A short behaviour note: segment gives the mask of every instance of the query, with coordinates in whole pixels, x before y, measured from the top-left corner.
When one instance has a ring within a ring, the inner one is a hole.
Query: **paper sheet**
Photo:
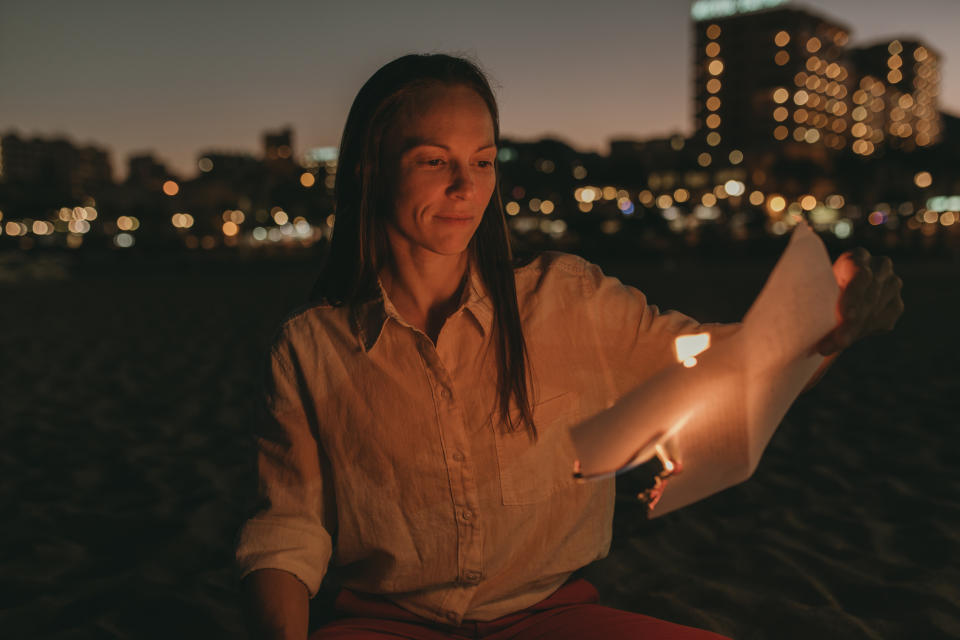
[[[835,327],[838,289],[823,241],[802,221],[796,227],[785,250],[738,330],[713,340],[710,347],[696,356],[696,365],[688,368],[678,361],[621,398],[613,406],[571,429],[570,436],[579,455],[581,477],[598,478],[620,473],[654,457],[656,445],[668,445],[684,469],[671,480],[656,510],[661,515],[747,478],[786,411],[824,359],[815,352],[815,345]]]

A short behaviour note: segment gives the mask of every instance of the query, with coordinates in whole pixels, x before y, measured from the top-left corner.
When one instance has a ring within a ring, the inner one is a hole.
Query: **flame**
[[[678,361],[683,363],[685,367],[691,368],[697,364],[695,356],[701,353],[710,347],[710,333],[704,333],[678,336],[675,340],[675,348]]]

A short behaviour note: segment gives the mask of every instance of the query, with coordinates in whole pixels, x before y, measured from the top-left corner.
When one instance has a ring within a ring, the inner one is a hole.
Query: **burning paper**
[[[666,450],[673,452],[684,470],[673,477],[657,508],[658,516],[744,480],[752,473],[762,452],[787,409],[823,361],[814,346],[836,326],[835,308],[839,291],[825,247],[813,231],[802,221],[793,233],[787,247],[741,325],[725,325],[721,331],[678,337],[675,347],[678,361],[618,400],[613,406],[571,429],[570,435],[578,454],[578,471],[581,478],[604,477],[627,470]]]

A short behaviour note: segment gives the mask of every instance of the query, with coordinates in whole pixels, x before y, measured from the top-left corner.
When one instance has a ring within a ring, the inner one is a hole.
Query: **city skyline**
[[[688,3],[677,3],[644,13],[651,3],[605,9],[603,2],[551,12],[548,25],[528,5],[501,12],[494,7],[454,8],[425,26],[427,11],[413,9],[400,16],[396,8],[375,3],[349,9],[288,4],[269,13],[220,16],[204,6],[188,21],[179,6],[133,8],[109,1],[80,7],[62,6],[59,27],[38,33],[37,5],[10,6],[0,29],[0,74],[8,88],[0,99],[0,132],[15,131],[24,136],[65,135],[78,145],[93,144],[110,150],[115,178],[125,177],[127,156],[151,151],[173,171],[187,177],[196,173],[196,155],[207,150],[258,153],[262,132],[292,125],[298,154],[310,147],[336,145],[351,99],[370,73],[387,60],[410,51],[461,51],[479,60],[498,87],[504,136],[528,140],[553,135],[583,150],[606,152],[610,138],[643,138],[693,132],[692,31]],[[872,2],[868,13],[851,1],[793,3],[850,26],[852,44],[863,45],[885,37],[916,36],[943,55],[941,110],[960,113],[960,85],[955,61],[960,62],[960,45],[947,36],[950,24],[960,23],[960,2],[930,0],[912,3]],[[303,82],[313,68],[327,82]],[[381,21],[397,28],[378,34]],[[312,42],[305,37],[307,26],[316,27]],[[79,37],[64,40],[72,26]],[[109,21],[95,21],[110,12]]]

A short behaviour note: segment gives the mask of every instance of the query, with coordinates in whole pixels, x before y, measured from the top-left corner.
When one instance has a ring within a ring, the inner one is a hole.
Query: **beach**
[[[316,263],[305,259],[274,261],[188,260],[172,256],[109,264],[63,258],[31,270],[9,268],[0,280],[0,387],[4,391],[0,411],[0,504],[5,514],[0,532],[0,636],[14,638],[236,638],[245,636],[232,557],[235,532],[249,510],[256,481],[249,421],[267,344],[282,316],[305,299],[316,273]],[[960,262],[913,257],[895,265],[904,282],[905,312],[893,333],[865,340],[842,355],[816,388],[801,396],[785,417],[751,480],[677,512],[647,522],[635,497],[637,481],[628,474],[618,478],[618,500],[611,554],[582,571],[601,590],[601,603],[727,634],[734,638],[960,638],[960,474],[958,470]],[[606,271],[645,291],[650,302],[708,321],[738,321],[759,291],[774,259],[601,261]]]

